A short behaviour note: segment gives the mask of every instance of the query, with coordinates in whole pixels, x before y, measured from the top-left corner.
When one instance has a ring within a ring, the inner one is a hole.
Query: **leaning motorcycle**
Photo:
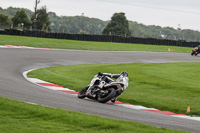
[[[194,47],[194,51],[193,49],[191,54],[193,57],[193,55],[197,56],[199,54],[198,50],[197,46],[195,49]]]
[[[80,98],[82,99],[86,97],[90,99],[96,100],[101,103],[105,103],[114,98],[115,98],[116,94],[124,89],[124,87],[128,86],[128,79],[127,77],[123,78],[122,76],[122,82],[113,81],[109,83],[104,82],[105,76],[101,76],[97,74],[98,75],[95,75],[90,84],[81,90],[78,94],[78,98]]]

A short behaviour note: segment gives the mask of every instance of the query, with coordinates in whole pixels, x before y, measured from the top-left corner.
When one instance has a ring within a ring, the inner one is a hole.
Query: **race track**
[[[42,67],[62,65],[80,64],[103,63],[124,63],[131,62],[154,63],[177,62],[200,62],[200,56],[194,57],[190,56],[190,54],[181,53],[147,52],[122,52],[84,51],[69,50],[37,49],[15,48],[0,48],[0,96],[6,97],[14,99],[18,99],[23,101],[33,103],[70,110],[107,117],[126,120],[135,121],[156,126],[187,131],[196,132],[200,132],[200,121],[190,120],[179,118],[172,117],[165,115],[150,112],[139,110],[135,110],[109,104],[104,104],[89,100],[81,100],[76,97],[56,91],[51,90],[38,86],[27,81],[22,75],[23,72],[28,70]]]

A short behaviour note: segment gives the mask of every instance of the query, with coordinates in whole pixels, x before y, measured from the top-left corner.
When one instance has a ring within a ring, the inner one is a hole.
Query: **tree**
[[[18,10],[14,16],[15,17],[12,17],[13,26],[16,27],[18,27],[19,24],[23,26],[23,27],[28,29],[30,27],[31,23],[29,18],[26,13],[24,9],[20,9],[22,10]]]
[[[8,16],[2,13],[0,13],[0,25],[3,26],[9,26],[9,21]]]
[[[125,16],[125,13],[116,13],[112,16],[111,20],[104,29],[102,33],[102,34],[106,35],[110,34],[115,35],[128,36],[132,35],[131,34],[129,27],[129,23]]]
[[[48,15],[46,6],[41,7],[43,8],[37,10],[37,17],[36,22],[37,20],[36,25],[36,29],[41,30],[48,30],[46,29],[51,30],[50,27],[50,20]],[[31,19],[33,23],[34,16],[34,14]]]

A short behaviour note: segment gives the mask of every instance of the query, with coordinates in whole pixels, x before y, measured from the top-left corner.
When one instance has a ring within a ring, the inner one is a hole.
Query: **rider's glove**
[[[104,73],[100,72],[99,71],[98,76],[102,76],[103,74]]]

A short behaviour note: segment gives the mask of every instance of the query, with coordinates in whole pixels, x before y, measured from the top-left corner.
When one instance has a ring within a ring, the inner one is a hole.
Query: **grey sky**
[[[72,16],[81,15],[83,12],[85,16],[102,19],[103,20],[110,20],[111,16],[116,12],[122,12],[126,13],[127,20],[136,21],[142,23],[146,25],[158,25],[164,27],[169,26],[177,29],[179,24],[181,29],[187,29],[200,30],[200,0],[143,0],[41,0],[41,2],[38,6],[40,7],[46,5],[49,12],[50,11],[54,11],[57,15],[61,16]],[[35,0],[0,0],[0,7],[6,8],[10,6],[27,8],[33,11],[34,7]]]

